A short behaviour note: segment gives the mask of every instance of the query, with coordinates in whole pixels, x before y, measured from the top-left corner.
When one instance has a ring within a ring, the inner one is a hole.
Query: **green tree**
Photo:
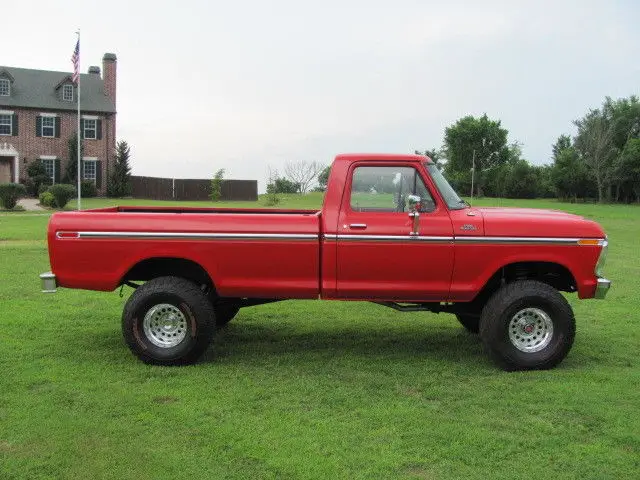
[[[225,169],[219,169],[215,174],[211,182],[211,191],[210,196],[211,200],[215,202],[220,201],[221,197],[222,182],[224,177]]]
[[[554,151],[554,162],[551,173],[551,179],[558,196],[562,199],[570,199],[575,201],[579,198],[587,198],[594,189],[592,180],[587,165],[580,158],[578,151],[571,145],[567,146],[563,144],[565,148]]]
[[[611,121],[613,130],[612,143],[615,149],[621,154],[630,138],[640,138],[640,102],[638,97],[632,95],[628,98],[624,98],[613,100],[609,97],[606,97],[602,107],[603,116]]]
[[[628,153],[626,159],[621,158],[627,148],[629,141],[640,137],[640,102],[636,96],[630,96],[629,98],[613,99],[606,97],[602,107],[603,116],[610,120],[613,132],[611,141],[614,158],[611,169],[606,171],[607,189],[607,198],[619,201],[624,197],[624,201],[630,201],[628,196],[633,196],[632,186],[629,182],[633,175],[627,175],[625,170],[620,170],[620,167],[630,161]]]
[[[69,138],[67,143],[68,147],[68,159],[65,178],[63,179],[64,183],[73,184],[77,184],[78,172],[78,148],[77,133],[73,133]],[[84,155],[84,146],[81,141],[80,156],[80,160]]]
[[[506,194],[506,185],[508,177],[511,176],[512,164],[508,162],[500,165],[494,166],[491,170],[487,171],[484,186],[484,195],[491,197],[504,197]],[[470,184],[468,190],[462,190],[464,193],[470,190]]]
[[[589,110],[584,117],[574,122],[578,129],[574,142],[575,147],[596,183],[598,200],[601,201],[619,198],[621,190],[629,188],[622,185],[629,180],[620,169],[621,163],[620,157],[625,149],[630,139],[640,138],[640,102],[636,96],[616,100],[606,97],[601,108]]]
[[[445,154],[447,159],[446,170],[447,175],[457,180],[458,186],[462,183],[469,185],[471,181],[471,171],[473,163],[475,163],[474,189],[476,194],[482,195],[487,172],[492,168],[508,161],[511,154],[507,141],[508,131],[500,126],[502,122],[489,119],[486,114],[479,118],[467,116],[459,120],[454,124],[445,129]]]
[[[110,197],[125,197],[131,195],[131,178],[130,155],[130,147],[126,141],[123,140],[118,142],[116,146],[114,166],[107,183],[107,195]]]
[[[268,182],[267,187],[266,206],[274,206],[276,205],[281,201],[276,190],[275,185],[276,180],[279,178],[277,170],[269,166],[268,169]]]
[[[555,189],[552,176],[553,172],[553,165],[539,165],[537,166],[532,166],[536,174],[538,187],[538,192],[536,196],[546,198],[553,198],[556,194],[556,189]]]
[[[51,179],[41,161],[36,159],[37,160],[32,161],[27,168],[27,174],[29,178],[27,179],[26,186],[28,192],[31,196],[38,197],[41,186],[51,184]]]
[[[599,109],[592,109],[581,119],[575,121],[578,131],[574,144],[576,149],[594,177],[596,184],[598,201],[601,202],[605,200],[608,187],[610,183],[609,173],[616,155],[613,139],[615,133],[614,122]]]
[[[437,165],[442,165],[445,158],[444,151],[434,148],[432,149],[427,149],[423,151],[418,150],[414,150],[416,155],[423,155],[428,157]]]
[[[538,185],[539,181],[536,170],[525,159],[519,159],[509,168],[504,181],[504,196],[511,198],[535,198],[538,194]]]
[[[267,193],[287,193],[291,194],[300,192],[300,185],[285,178],[277,177],[270,182],[267,186]]]
[[[570,135],[562,134],[552,146],[552,157],[554,162],[556,161],[560,153],[564,150],[568,148],[572,147],[572,141]]]
[[[329,178],[331,166],[326,166],[320,173],[318,176],[318,181],[320,188],[321,186],[322,192],[326,190]]]
[[[616,182],[616,187],[615,200],[629,202],[634,200],[640,203],[640,139],[636,138],[630,138],[626,143],[621,155],[614,161],[614,178]]]

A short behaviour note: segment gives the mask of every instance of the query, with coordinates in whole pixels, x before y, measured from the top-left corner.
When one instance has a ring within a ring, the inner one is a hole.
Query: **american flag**
[[[79,75],[80,52],[80,48],[79,39],[78,40],[75,47],[74,52],[71,58],[72,61],[74,66],[74,70],[72,78],[73,82],[77,84],[78,83]]]

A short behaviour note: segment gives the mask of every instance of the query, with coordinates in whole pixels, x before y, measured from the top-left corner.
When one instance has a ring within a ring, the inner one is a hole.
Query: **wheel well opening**
[[[141,261],[131,268],[121,279],[120,284],[133,281],[146,281],[163,276],[174,276],[184,278],[193,282],[200,286],[205,285],[213,290],[214,286],[213,282],[206,270],[196,262],[182,258],[160,257],[155,258],[151,258]]]
[[[577,285],[574,277],[570,271],[562,265],[551,262],[520,262],[504,266],[492,275],[474,301],[475,302],[485,302],[496,291],[504,284],[520,280],[536,280],[547,284],[560,291],[573,292],[577,291]]]

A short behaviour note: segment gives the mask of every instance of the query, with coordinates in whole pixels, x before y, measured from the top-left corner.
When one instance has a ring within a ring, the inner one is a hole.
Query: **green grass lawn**
[[[477,338],[463,330],[452,316],[421,313],[402,314],[370,303],[290,301],[244,309],[219,335],[201,363],[181,368],[150,367],[137,361],[123,344],[119,322],[126,295],[67,290],[48,296],[39,293],[38,274],[49,269],[45,241],[46,216],[1,214],[0,222],[0,479],[152,479],[175,478],[237,479],[350,479],[637,478],[640,470],[640,334],[638,313],[640,309],[640,206],[575,205],[546,201],[481,200],[476,204],[509,205],[564,209],[600,221],[610,236],[610,255],[605,272],[615,283],[606,301],[572,301],[579,327],[573,350],[561,365],[552,371],[505,373],[490,363]],[[301,198],[290,196],[280,207],[319,208],[322,196],[316,194]],[[113,204],[157,204],[161,202],[90,199],[87,208]]]

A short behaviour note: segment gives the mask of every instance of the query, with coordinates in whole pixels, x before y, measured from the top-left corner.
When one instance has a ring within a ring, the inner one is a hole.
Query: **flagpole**
[[[80,101],[81,87],[80,62],[79,47],[78,50],[78,74],[77,83],[78,87],[77,104],[77,117],[78,121],[77,132],[77,210],[81,210],[81,114]],[[78,47],[80,43],[80,32],[79,28],[77,32],[78,40]]]
[[[475,166],[475,154],[476,152],[474,148],[473,152],[472,161],[472,166],[471,173],[472,171],[471,184],[471,191],[470,206],[472,205],[474,192],[474,186]]]

